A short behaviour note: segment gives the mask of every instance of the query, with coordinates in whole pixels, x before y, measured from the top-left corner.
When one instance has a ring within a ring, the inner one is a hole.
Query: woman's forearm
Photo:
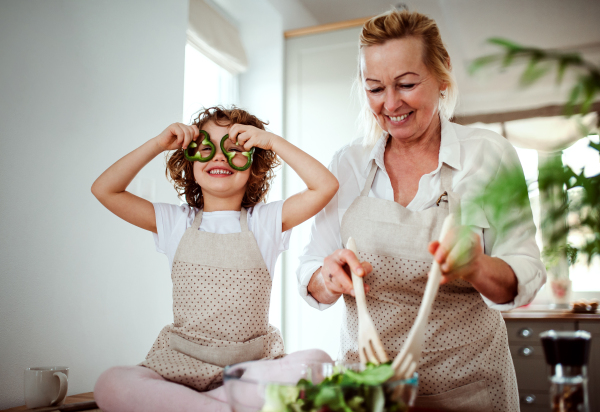
[[[518,293],[518,280],[513,270],[506,262],[499,258],[489,256],[482,254],[478,259],[477,268],[469,281],[479,293],[497,304],[502,304],[512,302]]]

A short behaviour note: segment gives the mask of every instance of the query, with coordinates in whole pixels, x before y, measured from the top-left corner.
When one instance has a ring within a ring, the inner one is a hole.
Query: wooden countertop
[[[568,309],[553,309],[544,305],[531,305],[504,312],[502,312],[502,315],[505,320],[569,320],[583,320],[600,321],[600,313],[575,313]]]
[[[88,403],[87,407],[85,408],[86,412],[103,412],[98,408],[90,409],[89,401],[90,402],[94,401],[93,392],[86,393],[69,396],[65,398],[64,406],[71,404],[79,404],[84,405],[83,402]],[[1,412],[25,412],[27,411],[38,412],[46,411],[53,408],[41,408],[29,409],[25,406],[20,406],[0,411]],[[85,409],[76,408],[70,410],[74,412],[77,410],[83,410]]]

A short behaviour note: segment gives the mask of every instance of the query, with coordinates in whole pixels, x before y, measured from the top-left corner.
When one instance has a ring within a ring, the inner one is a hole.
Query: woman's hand
[[[428,250],[433,255],[435,260],[439,263],[442,274],[442,279],[440,284],[445,284],[459,278],[467,281],[471,281],[473,277],[477,275],[481,256],[484,256],[479,235],[475,233],[466,226],[459,226],[451,229],[442,241],[434,241],[429,244]]]
[[[456,279],[462,279],[472,284],[475,289],[493,302],[499,304],[511,302],[518,293],[518,280],[512,268],[502,259],[485,255],[482,248],[480,236],[466,226],[460,226],[452,229],[441,242],[434,241],[429,244],[429,251],[440,265],[442,274],[441,285],[446,284]]]
[[[327,304],[335,302],[343,294],[349,294],[355,297],[351,276],[350,267],[352,267],[355,274],[362,277],[372,272],[373,269],[370,263],[365,261],[360,262],[356,256],[352,251],[345,249],[339,249],[324,259],[324,263],[320,270],[314,273],[308,285],[308,291],[318,302]],[[368,293],[369,289],[368,285],[364,283],[365,293]]]
[[[248,151],[253,147],[257,147],[266,150],[273,150],[274,141],[282,138],[269,132],[250,125],[238,124],[234,124],[229,130],[229,139],[234,143],[236,143],[243,147],[244,151]]]
[[[182,123],[174,123],[169,126],[155,138],[156,143],[162,151],[181,149],[186,149],[191,142],[196,140],[199,135],[199,128],[195,125],[186,125]]]

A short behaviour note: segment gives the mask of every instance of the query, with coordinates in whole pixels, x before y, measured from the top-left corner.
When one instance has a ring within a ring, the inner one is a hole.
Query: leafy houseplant
[[[600,256],[600,174],[585,176],[584,171],[578,172],[563,164],[559,153],[540,165],[538,182],[541,199],[547,209],[541,223],[544,240],[544,248],[543,255],[549,268],[557,265],[560,260],[573,264],[578,256],[586,258],[588,265],[595,256]],[[600,67],[583,59],[579,53],[568,53],[523,46],[508,40],[493,37],[487,41],[501,48],[501,52],[481,57],[472,62],[469,69],[472,74],[485,67],[496,66],[505,69],[516,64],[524,64],[525,67],[520,78],[520,84],[525,87],[531,85],[544,76],[555,66],[557,75],[556,80],[557,84],[561,84],[565,78],[565,73],[570,72],[576,76],[565,106],[565,115],[587,114],[600,94]],[[523,177],[519,173],[508,171],[496,179],[482,194],[479,200],[489,205],[496,217],[503,221],[505,227],[510,227],[514,220],[507,211],[516,206],[527,204],[527,191],[509,188],[517,188]],[[580,244],[569,243],[568,235],[578,233],[585,240]],[[600,162],[600,143],[590,140],[589,146],[598,153]],[[581,138],[587,136],[591,130],[582,130]],[[509,193],[510,196],[498,195]]]

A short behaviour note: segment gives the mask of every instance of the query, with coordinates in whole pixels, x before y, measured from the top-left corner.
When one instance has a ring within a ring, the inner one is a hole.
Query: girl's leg
[[[185,386],[168,381],[151,369],[140,366],[125,366],[123,367],[114,367],[101,374],[94,388],[94,397],[100,408],[105,412],[112,412],[193,411],[230,412],[223,387],[204,393],[197,392]]]

